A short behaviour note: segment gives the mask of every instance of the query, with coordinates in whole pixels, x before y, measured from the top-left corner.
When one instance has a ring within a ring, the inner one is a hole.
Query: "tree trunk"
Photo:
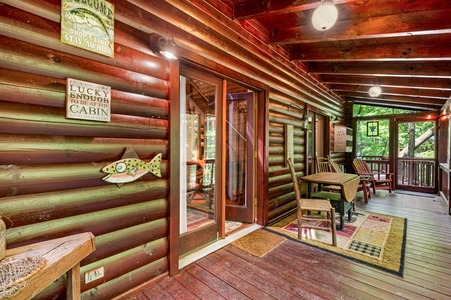
[[[398,155],[398,157],[404,157],[404,155],[408,152],[410,153],[409,149],[411,148],[415,149],[419,147],[419,146],[430,138],[434,133],[433,129],[429,129],[416,139],[413,147],[410,146],[410,135],[409,138],[409,146],[408,146],[400,151]],[[411,156],[409,154],[405,157],[413,157],[413,155]]]
[[[414,122],[410,122],[409,124],[408,122],[408,142],[407,157],[411,157],[410,158],[414,157],[415,147],[415,124]]]

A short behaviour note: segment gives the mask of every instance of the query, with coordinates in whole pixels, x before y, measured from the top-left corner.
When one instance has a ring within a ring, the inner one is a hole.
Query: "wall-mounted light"
[[[301,125],[302,130],[308,130],[308,126],[312,121],[312,117],[310,116],[308,116],[304,114],[302,118]]]
[[[316,8],[312,16],[312,23],[315,29],[322,31],[326,30],[330,28],[334,25],[337,20],[338,16],[338,11],[334,4],[334,0],[322,0],[320,6]]]
[[[149,46],[154,53],[157,53],[162,55],[166,58],[172,60],[176,60],[177,58],[175,48],[175,44],[172,38],[167,39],[160,35],[155,33],[149,35]]]
[[[382,91],[380,86],[379,85],[376,85],[372,86],[369,90],[369,95],[372,97],[378,97],[381,93]]]

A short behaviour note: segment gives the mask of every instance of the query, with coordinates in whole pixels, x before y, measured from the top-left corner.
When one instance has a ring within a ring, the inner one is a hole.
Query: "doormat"
[[[337,230],[337,248],[331,245],[332,238],[331,233],[326,231],[303,228],[302,236],[302,240],[297,240],[298,232],[297,218],[295,213],[270,226],[264,228],[265,230],[285,236],[291,239],[311,245],[320,249],[328,251],[378,268],[402,276],[404,269],[405,243],[406,239],[407,219],[362,211],[357,211],[353,213],[350,223],[345,217],[345,224],[343,230]],[[339,223],[339,216],[337,216],[337,226]]]
[[[258,229],[244,236],[239,239],[232,242],[231,244],[253,255],[261,258],[268,253],[286,239],[286,238],[280,235],[265,231],[261,229]]]

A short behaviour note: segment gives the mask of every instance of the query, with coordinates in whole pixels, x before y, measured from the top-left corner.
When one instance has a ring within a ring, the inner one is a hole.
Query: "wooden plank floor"
[[[451,299],[451,217],[447,213],[447,205],[439,198],[415,196],[395,193],[390,195],[387,191],[379,191],[368,203],[364,204],[359,192],[357,204],[358,209],[387,214],[407,218],[407,238],[404,276],[400,277],[314,248],[295,241],[286,240],[262,258],[255,257],[231,245],[225,247],[184,268],[177,276],[165,279],[127,297],[127,300],[142,299],[310,299]]]

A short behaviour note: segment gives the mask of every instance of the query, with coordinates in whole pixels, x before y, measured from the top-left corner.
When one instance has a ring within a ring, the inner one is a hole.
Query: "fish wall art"
[[[109,174],[102,178],[105,181],[111,183],[116,183],[120,187],[125,183],[132,182],[140,178],[146,174],[150,173],[158,177],[161,177],[161,168],[160,168],[162,157],[162,153],[157,154],[149,163],[147,163],[139,158],[135,151],[128,146],[121,160],[116,161],[102,168],[102,172]]]
[[[87,1],[61,0],[61,42],[110,57],[114,57],[114,5],[106,0]]]

